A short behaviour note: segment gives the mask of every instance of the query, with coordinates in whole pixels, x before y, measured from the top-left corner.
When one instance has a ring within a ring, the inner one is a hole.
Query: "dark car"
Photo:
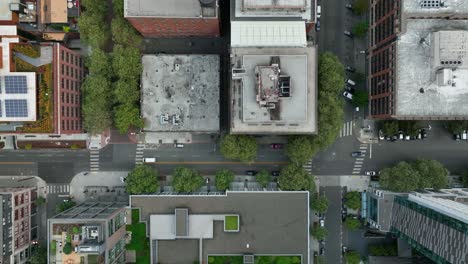
[[[250,176],[255,176],[258,172],[253,170],[249,170],[245,172],[247,173],[246,174]]]
[[[360,151],[354,151],[356,152],[352,152],[351,155],[353,157],[363,157],[366,155]]]
[[[348,85],[346,85],[345,88],[345,90],[352,94],[356,93],[355,92],[355,88]]]
[[[461,138],[460,134],[454,134],[453,137],[453,139],[459,141]]]
[[[280,171],[272,171],[271,174],[271,176],[279,176],[280,175]]]
[[[324,255],[324,249],[325,248],[321,247],[319,253],[319,255]]]
[[[273,143],[269,146],[273,149],[281,149],[283,148],[283,144],[279,143]]]
[[[315,29],[317,32],[320,31],[320,20],[317,20],[317,23],[315,25]]]
[[[353,35],[350,31],[346,30],[344,32],[345,35],[351,38],[353,38]]]
[[[355,72],[356,70],[356,69],[350,66],[346,66],[345,69],[346,71],[351,72]]]
[[[421,129],[421,133],[422,139],[428,138],[427,137],[427,133],[425,129]]]

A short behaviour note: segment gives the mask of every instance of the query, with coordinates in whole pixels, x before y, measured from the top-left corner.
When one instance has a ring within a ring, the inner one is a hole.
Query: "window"
[[[61,95],[61,102],[64,103],[64,92],[62,92]]]
[[[62,64],[61,67],[61,73],[63,76],[64,72],[64,64]]]
[[[64,51],[62,49],[61,54],[61,59],[64,60]]]
[[[63,90],[64,88],[64,82],[65,84],[63,77],[61,80],[61,86]]]
[[[66,82],[66,86],[68,90],[69,88],[69,80],[67,78]]]

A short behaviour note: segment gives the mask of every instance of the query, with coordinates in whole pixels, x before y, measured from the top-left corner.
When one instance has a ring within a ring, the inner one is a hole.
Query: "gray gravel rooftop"
[[[125,17],[163,17],[186,18],[215,17],[217,16],[216,1],[213,1],[211,5],[206,7],[202,7],[199,0],[124,0],[124,12]]]

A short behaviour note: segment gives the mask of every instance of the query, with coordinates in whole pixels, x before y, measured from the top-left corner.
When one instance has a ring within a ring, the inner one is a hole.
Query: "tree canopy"
[[[368,95],[367,91],[363,90],[358,90],[354,93],[352,101],[353,106],[358,107],[364,107],[368,105]]]
[[[321,227],[317,225],[316,225],[312,227],[310,231],[312,236],[318,240],[322,240],[326,238],[328,234],[328,231],[323,227]]]
[[[311,208],[319,213],[324,213],[327,211],[328,207],[328,199],[323,195],[318,195],[315,197],[311,197]]]
[[[30,264],[46,264],[47,262],[47,248],[37,245],[38,246],[33,246],[31,251],[32,251],[31,255],[30,260],[29,259]]]
[[[373,245],[369,245],[369,255],[374,256],[396,256],[398,255],[397,244],[395,243],[391,244],[383,244]]]
[[[231,170],[227,169],[220,169],[222,170],[218,170],[215,175],[215,183],[217,190],[226,191],[224,190],[229,189],[230,185],[230,184],[234,179],[234,174]]]
[[[397,134],[399,130],[399,128],[398,121],[394,120],[390,121],[385,121],[383,125],[383,134],[386,136],[393,136]]]
[[[360,208],[361,206],[361,202],[360,198],[361,196],[359,192],[355,191],[350,191],[352,192],[347,192],[345,195],[345,205],[349,208],[356,210]]]
[[[56,209],[58,213],[65,211],[75,206],[77,204],[72,199],[68,199],[70,200],[64,201],[58,204]]]
[[[246,135],[226,135],[223,139],[221,145],[220,150],[223,156],[229,159],[239,160],[248,163],[253,162],[256,157],[257,153],[257,143],[254,137]]]
[[[361,260],[361,258],[358,252],[354,251],[349,251],[345,253],[345,258],[346,264],[359,264]]]
[[[128,175],[125,180],[127,193],[132,194],[143,194],[154,193],[159,189],[159,184],[157,176],[157,172],[151,167],[147,165],[141,164],[143,165],[137,165]]]
[[[172,182],[173,187],[176,192],[194,192],[198,190],[203,184],[203,178],[198,171],[189,168],[183,167],[177,167],[174,171],[172,177],[173,177]]]
[[[264,188],[271,182],[271,177],[270,173],[266,170],[262,169],[255,177],[256,177],[256,181]]]
[[[449,131],[454,134],[459,134],[463,132],[464,130],[468,128],[468,121],[455,120],[453,121],[448,121],[447,124],[446,124]]]
[[[288,138],[288,143],[285,148],[286,154],[292,162],[300,165],[305,163],[313,157],[317,153],[319,149],[315,142],[312,142],[310,138],[306,136],[292,136]]]
[[[421,159],[411,163],[405,162],[400,162],[396,165],[392,167],[383,169],[380,173],[379,181],[382,188],[397,192],[410,192],[418,189],[431,188],[439,189],[447,187],[449,171],[445,168],[438,161]]]
[[[347,216],[345,219],[344,224],[347,229],[352,231],[354,230],[358,230],[361,226],[361,222],[357,219],[354,218],[350,216]]]
[[[362,37],[366,36],[369,26],[368,22],[366,21],[361,21],[359,22],[353,26],[352,31],[353,34],[357,37]]]
[[[315,193],[315,183],[310,175],[305,171],[303,167],[294,164],[290,164],[282,168],[278,181],[280,188],[284,190],[294,191],[307,190]]]

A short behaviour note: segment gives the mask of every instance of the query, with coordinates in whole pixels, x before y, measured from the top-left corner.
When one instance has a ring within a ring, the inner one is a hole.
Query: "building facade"
[[[193,36],[216,37],[220,36],[220,23],[218,15],[218,4],[217,0],[179,0],[175,1],[157,0],[124,0],[124,17],[145,37],[189,37]]]
[[[35,209],[33,203],[36,197],[36,194],[33,188],[0,188],[0,212],[3,222],[0,228],[0,263],[4,264],[11,263],[25,263],[28,259],[30,255],[30,249],[31,241],[33,236],[31,232],[33,228],[31,218]]]
[[[101,263],[110,264],[125,263],[125,256],[126,214],[125,203],[111,202],[107,203],[103,202],[85,202],[60,213],[52,218],[48,219],[48,263],[67,263],[86,259],[88,263]],[[67,252],[66,247],[72,249]]]

